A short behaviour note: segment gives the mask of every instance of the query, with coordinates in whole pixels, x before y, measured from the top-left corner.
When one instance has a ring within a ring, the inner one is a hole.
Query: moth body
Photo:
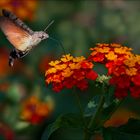
[[[46,33],[42,31],[35,31],[31,37],[31,44],[30,44],[32,47],[38,45],[41,41],[46,39],[49,38],[49,35]]]
[[[49,38],[49,35],[44,31],[34,31],[30,29],[27,25],[12,13],[11,12],[4,9],[2,11],[3,16],[0,16],[0,27],[3,32],[6,36],[9,41],[14,47],[14,49],[10,52],[9,59],[9,65],[12,66],[13,66],[14,62],[14,59],[22,58],[23,57],[27,54],[28,54],[31,49],[35,46],[39,44],[42,40]]]

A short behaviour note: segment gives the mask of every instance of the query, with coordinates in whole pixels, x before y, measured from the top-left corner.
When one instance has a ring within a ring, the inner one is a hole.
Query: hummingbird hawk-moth
[[[48,25],[44,31],[34,31],[32,30],[23,22],[15,15],[11,12],[7,10],[3,9],[2,12],[2,16],[0,16],[0,27],[1,29],[4,33],[9,41],[14,47],[14,49],[10,52],[9,59],[9,65],[12,66],[13,66],[14,62],[14,59],[22,58],[23,57],[27,54],[28,54],[31,49],[33,48],[43,40],[49,38],[49,35],[45,32],[48,27],[53,23],[53,21]]]

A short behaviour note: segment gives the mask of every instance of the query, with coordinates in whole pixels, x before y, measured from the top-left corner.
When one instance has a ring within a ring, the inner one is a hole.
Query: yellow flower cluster
[[[69,54],[65,55],[64,54],[60,60],[52,61],[49,63],[50,67],[46,72],[45,74],[46,78],[46,83],[48,84],[52,83],[54,91],[59,92],[64,87],[69,88],[73,88],[71,87],[76,86],[82,90],[86,89],[87,87],[87,80],[85,79],[90,79],[94,80],[97,78],[97,74],[92,70],[93,66],[93,63],[85,59],[86,58],[82,56],[78,57],[74,57]]]
[[[46,71],[45,76],[47,76],[47,75],[56,73],[62,71],[62,72],[60,75],[59,73],[48,78],[47,79],[46,81],[49,85],[49,83],[54,81],[57,82],[61,82],[64,78],[65,77],[69,77],[73,74],[73,70],[76,69],[80,69],[81,65],[80,64],[84,59],[85,61],[85,57],[81,56],[82,57],[75,57],[75,58],[69,54],[65,55],[63,55],[61,59],[59,60],[61,61],[55,60],[57,61],[51,61],[49,64],[51,67]]]
[[[124,61],[124,64],[126,68],[126,74],[130,76],[134,76],[135,75],[139,72],[140,68],[139,64],[140,66],[140,56],[138,55],[132,55],[131,57]]]
[[[132,53],[131,51],[132,49],[125,46],[123,46],[119,44],[111,43],[113,44],[102,44],[98,43],[94,48],[90,48],[90,50],[92,50],[90,57],[93,61],[98,62],[106,61],[106,60],[110,61],[114,61],[120,59],[124,58],[122,57],[128,58],[130,57]]]

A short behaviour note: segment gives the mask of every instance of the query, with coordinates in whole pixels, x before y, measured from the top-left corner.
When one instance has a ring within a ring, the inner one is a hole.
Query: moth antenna
[[[52,20],[47,26],[44,30],[45,33],[49,27],[54,23],[54,20]]]
[[[62,47],[60,48],[62,48],[65,55],[66,55],[66,52],[64,47],[61,41],[58,40],[51,37],[47,38],[50,39],[54,41],[58,44],[60,44],[58,45]]]

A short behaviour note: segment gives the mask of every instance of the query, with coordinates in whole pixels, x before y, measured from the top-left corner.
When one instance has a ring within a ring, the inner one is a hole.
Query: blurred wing
[[[6,17],[2,16],[0,18],[0,27],[4,33],[7,37],[7,38],[13,46],[17,49],[21,51],[25,51],[27,48],[28,47],[30,46],[31,39],[31,35],[29,33],[19,26],[18,26],[10,19]]]
[[[24,30],[26,31],[31,35],[34,33],[27,25],[14,14],[11,12],[5,9],[2,9],[2,13],[4,17],[6,17],[10,20],[15,24],[20,27]]]

